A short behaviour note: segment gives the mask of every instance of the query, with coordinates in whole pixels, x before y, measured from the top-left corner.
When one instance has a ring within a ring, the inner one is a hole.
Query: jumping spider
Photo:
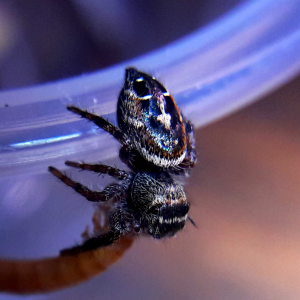
[[[92,191],[85,186],[73,180],[53,167],[49,167],[49,171],[60,180],[90,201],[95,202],[112,201],[114,205],[109,215],[110,230],[106,233],[90,238],[81,245],[60,251],[62,255],[67,255],[87,251],[111,244],[118,240],[123,234],[148,234],[157,239],[173,235],[183,228],[187,219],[194,224],[188,215],[189,207],[182,184],[176,181],[171,177],[170,173],[183,174],[187,175],[190,169],[194,166],[196,155],[192,125],[180,112],[174,100],[162,84],[152,77],[133,68],[126,69],[125,82],[120,94],[117,106],[117,115],[120,129],[101,117],[73,106],[66,107],[71,111],[91,121],[109,133],[122,144],[119,154],[120,158],[129,166],[132,172],[125,171],[102,164],[90,164],[65,161],[66,165],[80,169],[108,175],[118,179],[121,183],[112,183],[100,191]]]

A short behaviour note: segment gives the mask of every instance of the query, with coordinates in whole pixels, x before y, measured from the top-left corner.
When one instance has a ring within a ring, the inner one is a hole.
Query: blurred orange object
[[[52,258],[37,260],[0,260],[0,291],[21,294],[42,293],[68,287],[77,284],[103,272],[111,265],[118,261],[122,257],[125,252],[133,244],[133,239],[123,237],[116,243],[111,246],[71,256],[63,256]]]

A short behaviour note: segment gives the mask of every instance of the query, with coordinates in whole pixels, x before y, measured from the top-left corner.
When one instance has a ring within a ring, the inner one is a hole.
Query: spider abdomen
[[[154,78],[133,68],[128,68],[125,75],[126,79],[118,99],[117,111],[118,123],[121,130],[131,139],[132,145],[143,157],[147,161],[157,166],[165,168],[174,167],[181,163],[185,157],[187,152],[187,144],[184,119],[181,114],[174,99],[162,85]]]

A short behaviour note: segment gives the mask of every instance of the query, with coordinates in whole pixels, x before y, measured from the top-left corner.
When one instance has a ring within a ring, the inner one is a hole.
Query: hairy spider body
[[[190,169],[193,167],[196,160],[196,154],[193,127],[191,123],[185,118],[179,110],[175,101],[163,85],[153,77],[145,73],[139,71],[133,68],[127,68],[126,71],[124,84],[119,96],[117,107],[117,116],[119,128],[115,126],[103,118],[73,106],[67,106],[69,110],[88,119],[115,137],[122,145],[120,152],[120,157],[136,171],[157,171],[164,170],[178,174],[188,174]]]
[[[131,168],[132,172],[128,172],[102,164],[89,164],[66,161],[66,165],[84,170],[88,170],[112,176],[121,182],[108,185],[101,191],[92,191],[85,186],[73,180],[55,168],[49,166],[49,171],[63,182],[90,201],[94,202],[113,201],[112,209],[109,214],[110,231],[97,236],[92,237],[79,246],[61,251],[62,256],[90,250],[113,243],[125,234],[147,234],[157,239],[172,236],[183,228],[187,219],[194,224],[188,215],[189,205],[182,185],[171,177],[170,173],[183,174],[187,175],[196,162],[196,153],[193,126],[180,112],[175,101],[163,85],[154,78],[133,68],[127,68],[125,76],[125,82],[120,94],[117,107],[117,115],[119,127],[112,124],[102,117],[80,109],[74,106],[68,106],[67,109],[91,121],[109,133],[122,144],[118,156]]]
[[[188,217],[189,206],[182,185],[174,180],[167,172],[151,173],[143,172],[134,174],[105,165],[99,164],[92,165],[88,164],[66,161],[67,165],[81,169],[107,174],[120,180],[120,184],[114,183],[109,185],[101,191],[92,191],[85,186],[73,180],[55,168],[49,166],[49,171],[64,183],[72,188],[88,200],[94,202],[99,202],[111,200],[114,204],[109,216],[109,220],[110,230],[106,233],[88,240],[82,245],[68,249],[62,250],[63,255],[78,253],[94,249],[111,244],[120,238],[123,234],[148,234],[157,239],[172,236],[177,232],[183,228]]]
[[[186,155],[187,149],[185,126],[183,119],[175,102],[168,92],[157,80],[146,74],[138,71],[132,68],[126,70],[126,79],[123,87],[120,93],[117,108],[118,123],[121,130],[129,136],[134,147],[145,159],[157,166],[167,168],[176,166],[182,162]]]

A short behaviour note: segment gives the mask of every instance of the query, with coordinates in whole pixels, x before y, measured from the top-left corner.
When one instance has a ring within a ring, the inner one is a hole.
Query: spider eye
[[[149,209],[149,213],[152,214],[157,215],[159,213],[160,209],[161,208],[157,206],[153,206]]]
[[[159,90],[160,88],[160,91],[164,94],[169,92],[166,90],[166,89],[160,82],[156,81],[156,85]]]
[[[145,97],[151,97],[152,95],[149,90],[147,86],[146,87],[146,83],[143,78],[140,78],[136,79],[133,85],[133,88],[137,96],[142,98]]]

